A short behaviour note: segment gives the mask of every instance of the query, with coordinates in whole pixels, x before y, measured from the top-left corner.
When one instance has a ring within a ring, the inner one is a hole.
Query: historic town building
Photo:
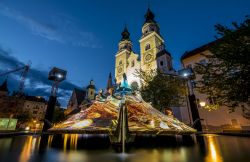
[[[28,125],[29,125],[33,128],[35,123],[37,129],[42,127],[43,121],[45,114],[47,106],[47,102],[43,97],[37,96],[31,96],[25,95],[21,96],[15,95],[9,95],[8,84],[6,79],[0,86],[0,118],[13,118],[18,119],[18,123],[22,123],[21,125],[19,124],[18,125],[23,128]],[[21,116],[25,116],[25,118],[27,118],[25,123],[18,118]]]
[[[92,101],[95,100],[96,93],[96,88],[93,80],[90,80],[90,81],[89,85],[85,88],[82,89],[74,88],[72,94],[68,103],[67,108],[65,112],[66,115],[71,115],[77,113],[82,109],[84,109],[91,105]]]
[[[241,108],[237,108],[234,112],[230,113],[229,114],[228,107],[222,106],[220,107],[216,110],[209,111],[206,109],[202,108],[198,103],[203,102],[207,105],[209,105],[211,101],[207,98],[206,94],[202,94],[196,91],[194,91],[194,93],[196,97],[198,106],[199,106],[198,110],[199,112],[200,118],[204,119],[202,123],[203,129],[203,130],[212,131],[218,131],[230,129],[250,129],[250,120],[243,117]],[[208,62],[207,58],[203,55],[210,55],[212,54],[210,50],[209,49],[210,47],[217,43],[217,41],[213,41],[213,42],[206,44],[191,51],[187,52],[181,57],[181,61],[183,65],[184,68],[194,68],[196,65],[196,63],[205,64]],[[200,76],[196,74],[196,80],[197,80],[202,76]],[[188,116],[188,114],[181,114],[184,116]]]
[[[135,84],[140,85],[140,79],[135,76],[137,70],[141,70],[146,71],[158,69],[163,71],[166,73],[170,73],[174,72],[172,65],[172,59],[171,55],[165,48],[164,40],[160,33],[160,29],[159,25],[155,20],[154,15],[150,9],[148,9],[145,15],[145,22],[142,27],[142,36],[139,41],[140,45],[140,55],[135,53],[133,50],[133,45],[130,39],[130,34],[126,26],[121,34],[122,37],[119,43],[118,48],[118,52],[116,53],[115,70],[115,77],[118,84],[122,81],[123,75],[125,72],[129,84]]]

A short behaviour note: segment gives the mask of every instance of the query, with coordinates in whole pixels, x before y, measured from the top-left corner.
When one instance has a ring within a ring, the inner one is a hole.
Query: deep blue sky
[[[135,52],[139,54],[139,43],[138,41],[141,36],[141,28],[144,22],[144,15],[150,2],[151,11],[153,11],[160,26],[161,34],[165,40],[167,49],[172,55],[175,69],[181,69],[179,58],[186,51],[191,50],[213,40],[216,34],[214,30],[214,25],[218,23],[229,26],[232,21],[241,22],[245,16],[250,14],[250,0],[244,0],[170,0],[97,0],[25,0],[0,0],[0,72],[28,62],[30,59],[32,62],[32,69],[37,72],[29,75],[35,80],[40,70],[43,77],[41,80],[45,80],[48,71],[52,66],[57,66],[68,71],[66,86],[61,87],[69,92],[66,94],[60,94],[62,98],[70,93],[69,91],[75,85],[81,87],[86,86],[90,79],[94,79],[98,88],[105,87],[109,72],[114,73],[114,61],[118,43],[120,39],[120,34],[126,23],[131,34]],[[35,88],[45,89],[48,95],[49,89],[48,82],[37,80],[33,82],[40,85],[31,84],[29,79],[26,84],[30,94],[37,95],[45,95],[41,92],[34,92]],[[16,65],[6,66],[6,58],[20,63]],[[18,79],[18,73],[11,79]],[[13,81],[12,88],[16,82]],[[0,77],[0,82],[4,79]],[[30,89],[33,85],[33,91]]]

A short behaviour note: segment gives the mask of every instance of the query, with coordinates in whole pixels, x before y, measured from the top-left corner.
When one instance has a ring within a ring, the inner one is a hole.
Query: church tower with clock
[[[145,15],[145,22],[142,28],[142,36],[139,41],[140,45],[140,56],[134,53],[132,49],[132,42],[130,39],[130,34],[125,26],[123,33],[121,33],[122,37],[121,41],[119,43],[119,48],[116,56],[115,73],[115,77],[118,83],[122,82],[122,77],[124,73],[127,75],[128,84],[133,85],[140,86],[140,82],[139,78],[135,76],[136,71],[140,69],[144,71],[155,70],[157,69],[162,71],[165,73],[173,73],[174,71],[172,67],[172,58],[170,53],[165,49],[164,40],[160,33],[160,28],[157,22],[155,21],[153,12],[148,8],[148,9]]]
[[[145,22],[142,28],[142,36],[140,40],[139,39],[140,44],[141,56],[141,69],[144,71],[152,70],[157,69],[163,70],[164,72],[168,72],[172,70],[172,64],[171,57],[170,53],[165,50],[164,40],[160,34],[160,29],[158,24],[154,19],[154,15],[150,9],[148,9],[146,14],[145,15]]]
[[[122,81],[124,72],[126,74],[128,79],[128,83],[131,84],[134,82],[138,83],[139,84],[138,78],[134,77],[134,72],[135,74],[136,69],[140,68],[140,63],[139,58],[138,60],[139,55],[134,53],[132,49],[132,42],[130,39],[130,34],[126,26],[125,27],[122,33],[121,32],[122,37],[120,42],[119,43],[118,47],[118,51],[116,55],[115,72],[115,76],[117,83],[120,83]]]

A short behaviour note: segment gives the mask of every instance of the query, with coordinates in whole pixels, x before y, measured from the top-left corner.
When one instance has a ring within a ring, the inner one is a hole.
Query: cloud
[[[0,14],[14,20],[25,27],[30,30],[33,35],[36,35],[48,40],[52,41],[56,41],[56,42],[65,44],[67,43],[76,46],[94,48],[100,48],[102,47],[99,42],[95,35],[91,32],[86,31],[82,31],[75,22],[76,20],[73,18],[65,14],[55,14],[47,19],[48,22],[43,22],[33,18],[25,15],[22,13],[8,7],[4,6],[0,4]]]
[[[30,95],[34,95],[48,97],[50,94],[52,82],[48,80],[48,71],[43,71],[35,69],[31,67],[27,75],[27,77],[25,81],[25,93],[27,93]],[[11,52],[0,47],[0,73],[1,73],[5,71],[16,69],[15,68],[24,66],[25,64],[14,57],[10,55]],[[71,93],[74,88],[79,88],[79,87],[66,80],[59,85],[58,94],[58,98],[62,105],[65,106],[67,105],[67,102],[70,97]],[[13,73],[8,76],[8,86],[12,91],[14,90],[18,90],[18,88],[20,80],[20,72],[18,73]],[[4,78],[0,77],[1,83]]]

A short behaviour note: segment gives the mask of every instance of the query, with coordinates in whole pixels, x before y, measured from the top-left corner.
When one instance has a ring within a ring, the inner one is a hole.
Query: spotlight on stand
[[[59,83],[66,79],[66,77],[67,71],[54,67],[49,73],[48,79],[52,81],[53,81],[51,92],[50,98],[49,99],[45,116],[44,122],[43,131],[47,131],[51,126],[53,124],[51,124],[53,117],[55,106],[57,98],[56,96],[58,89],[58,87]]]
[[[178,73],[180,76],[186,79],[187,79],[188,90],[188,94],[189,104],[192,116],[194,127],[195,128],[199,131],[202,131],[202,127],[200,119],[199,112],[197,106],[196,98],[194,93],[193,91],[193,87],[192,80],[195,79],[195,75],[192,69],[191,68],[187,68],[185,69],[179,70]]]
[[[178,75],[184,78],[190,79],[194,79],[195,76],[193,70],[190,68],[185,68],[187,69],[183,69],[178,71]]]

